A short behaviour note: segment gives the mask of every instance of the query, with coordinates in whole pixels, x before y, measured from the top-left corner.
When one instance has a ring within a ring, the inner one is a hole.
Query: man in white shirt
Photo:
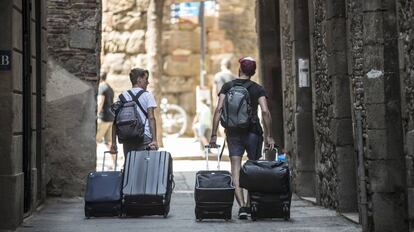
[[[133,97],[130,93],[134,94],[136,96],[141,90],[145,90],[138,98],[139,103],[145,112],[143,112],[139,107],[138,110],[139,114],[142,120],[145,124],[144,135],[144,139],[141,141],[127,141],[123,143],[123,149],[125,154],[132,150],[144,150],[148,148],[152,150],[158,150],[158,145],[156,133],[156,121],[154,111],[157,106],[154,96],[150,92],[146,91],[148,84],[149,72],[146,70],[138,68],[133,68],[129,74],[132,88],[121,93],[117,100],[119,102],[121,97],[125,98],[126,101],[132,101]],[[116,142],[116,118],[113,124],[112,136],[112,140]],[[115,142],[112,145],[111,152],[117,152],[117,146]]]

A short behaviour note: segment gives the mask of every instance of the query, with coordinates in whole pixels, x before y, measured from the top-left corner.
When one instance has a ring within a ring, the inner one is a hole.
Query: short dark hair
[[[146,70],[139,68],[135,68],[131,70],[129,76],[130,76],[130,80],[132,84],[133,85],[137,84],[137,78],[140,77],[144,77],[146,73],[147,75],[149,74],[148,70]]]

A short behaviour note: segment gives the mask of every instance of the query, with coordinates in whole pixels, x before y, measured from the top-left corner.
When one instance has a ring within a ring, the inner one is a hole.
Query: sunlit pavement
[[[195,171],[205,169],[206,165],[205,158],[205,154],[200,145],[194,138],[164,138],[163,142],[164,146],[159,149],[164,150],[170,152],[174,160],[174,171]],[[98,144],[97,149],[97,170],[102,170],[103,157],[104,151],[107,150],[106,146],[103,144]],[[124,157],[123,153],[122,144],[118,144],[118,155],[117,170],[119,170],[123,167],[124,161]],[[209,167],[212,168],[217,166],[217,150],[212,150],[209,156],[211,162],[209,162]],[[228,153],[225,147],[223,154],[223,160],[221,163],[223,170],[229,170]],[[107,153],[105,161],[105,170],[113,170],[112,157]],[[218,138],[218,144],[223,144],[224,138]]]
[[[48,199],[38,212],[26,219],[22,225],[17,231],[22,232],[30,232],[34,231],[45,232],[93,232],[118,231],[175,232],[200,232],[215,231],[220,232],[269,231],[292,232],[361,232],[360,226],[349,221],[331,210],[316,206],[309,202],[293,197],[290,222],[279,219],[273,219],[261,220],[254,222],[250,220],[237,220],[238,207],[236,202],[233,208],[233,219],[228,222],[221,220],[205,220],[201,222],[196,222],[194,214],[194,193],[195,171],[206,168],[206,162],[202,160],[183,160],[174,158],[174,177],[176,185],[172,197],[170,213],[166,219],[159,216],[152,216],[136,218],[97,218],[85,219],[83,209],[83,198],[74,198],[70,199],[58,198]],[[176,142],[177,148],[187,149],[193,145],[186,143],[181,145],[181,141]],[[230,166],[228,161],[222,161],[221,170],[229,170]],[[209,162],[210,169],[215,169],[217,164],[215,160]],[[176,152],[172,148],[168,149],[175,157]],[[123,156],[120,155],[119,165],[123,164]],[[198,152],[195,150],[188,153],[188,157],[193,157],[192,152]],[[103,161],[98,155],[98,164]],[[199,155],[202,156],[202,152],[198,148]],[[107,162],[112,158],[107,157]],[[104,147],[98,148],[104,151]],[[110,168],[110,163],[106,166]]]

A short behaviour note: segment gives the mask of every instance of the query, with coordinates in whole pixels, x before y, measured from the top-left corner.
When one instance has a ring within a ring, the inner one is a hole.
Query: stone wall
[[[404,181],[405,177],[404,171],[403,148],[400,106],[400,93],[398,64],[397,29],[396,10],[395,1],[387,1],[380,3],[376,1],[347,1],[349,17],[349,33],[350,39],[349,48],[351,65],[349,71],[352,81],[353,111],[361,111],[363,118],[363,141],[364,167],[367,180],[365,184],[367,188],[368,214],[368,231],[406,231],[407,225],[402,221],[406,216]],[[356,139],[360,135],[355,134]]]
[[[414,1],[403,1],[401,0],[397,2],[398,21],[400,30],[399,37],[399,57],[402,93],[401,91],[402,99],[402,112],[405,146],[405,155],[407,176],[406,174],[407,182],[408,215],[410,222],[410,228],[412,232],[414,229],[414,33]]]
[[[347,57],[346,24],[346,11],[345,2],[341,0],[335,1],[321,1],[315,0],[313,4],[313,23],[311,33],[313,40],[312,48],[313,58],[311,65],[312,73],[314,118],[315,136],[315,148],[317,171],[317,199],[323,206],[334,208],[341,212],[357,211],[356,177],[355,156],[353,143],[350,86],[350,82],[347,69],[348,65]]]
[[[100,62],[100,35],[101,7],[98,1],[89,1],[49,0],[48,5],[48,16],[47,20],[48,34],[48,74],[46,98],[46,130],[45,134],[48,184],[48,194],[59,196],[83,196],[87,173],[94,170],[96,165],[95,125],[96,109],[96,93]]]
[[[119,1],[111,0],[102,0],[102,45],[101,60],[102,64],[101,71],[107,72],[107,82],[115,89],[115,97],[124,90],[131,87],[129,76],[130,69],[138,67],[143,68],[147,68],[147,59],[145,45],[145,39],[147,23],[147,11],[149,4],[149,0],[123,0]]]
[[[328,62],[327,45],[325,40],[327,31],[325,25],[327,20],[326,11],[326,0],[315,0],[312,7],[314,12],[313,31],[311,31],[313,43],[312,46],[313,50],[312,73],[313,79],[312,81],[314,109],[315,143],[315,148],[317,172],[317,199],[320,204],[326,207],[335,208],[338,206],[337,188],[338,184],[337,173],[337,156],[334,144],[331,137],[333,133],[331,126],[333,119],[333,82],[332,77],[328,73]]]
[[[139,67],[147,68],[147,57],[145,47],[145,43],[147,27],[146,20],[148,0],[123,0],[119,1],[109,0],[103,0],[103,26],[102,39],[103,43],[102,54],[102,70],[108,73],[107,80],[115,90],[116,94],[131,86],[128,75],[130,68]],[[176,23],[171,24],[171,4],[186,1],[166,1],[164,9],[162,43],[163,74],[159,77],[161,82],[161,97],[166,97],[170,103],[181,105],[188,114],[188,125],[192,122],[196,109],[196,86],[200,84],[200,27],[196,18],[187,20],[183,19]],[[207,87],[211,88],[213,84],[213,75],[220,70],[220,60],[225,57],[232,57],[232,72],[237,73],[237,59],[243,55],[250,55],[257,58],[257,44],[255,30],[254,0],[242,1],[217,1],[220,6],[218,16],[205,16],[206,34],[206,78],[205,83]],[[187,126],[187,134],[192,133],[191,127]]]
[[[283,95],[283,106],[284,112],[283,116],[284,126],[284,147],[289,154],[292,154],[292,171],[293,179],[296,180],[298,170],[296,166],[297,158],[297,147],[295,121],[296,103],[295,90],[294,86],[296,86],[296,78],[294,75],[294,59],[293,42],[294,38],[293,23],[293,10],[294,1],[288,0],[282,0],[279,2],[280,10],[279,8],[280,16],[281,54]],[[294,182],[295,186],[295,190],[298,190],[295,180]]]

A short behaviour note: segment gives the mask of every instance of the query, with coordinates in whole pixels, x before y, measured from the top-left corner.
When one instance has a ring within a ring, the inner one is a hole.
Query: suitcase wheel
[[[164,211],[163,217],[166,218],[167,218],[167,217],[169,213],[170,208],[171,207],[167,206]]]
[[[256,221],[257,219],[258,208],[257,204],[252,204],[251,207],[251,217],[252,221]]]
[[[90,219],[91,216],[89,210],[86,210],[85,208],[85,217],[86,219]]]
[[[224,220],[225,218],[225,221],[227,221],[231,220],[232,215],[231,214],[231,210],[227,210],[229,211],[226,211],[225,216]]]
[[[283,206],[283,210],[284,220],[287,221],[290,219],[290,209],[288,204],[284,204]]]
[[[195,214],[197,223],[198,222],[201,222],[202,220],[202,214],[200,213],[199,212],[196,208],[195,210]]]

